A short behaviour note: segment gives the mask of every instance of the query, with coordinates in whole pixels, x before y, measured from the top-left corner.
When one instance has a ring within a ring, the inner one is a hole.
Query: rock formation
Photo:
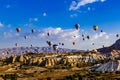
[[[106,55],[107,56],[111,56],[115,54],[119,54],[120,56],[120,39],[118,39],[114,44],[109,47],[105,47],[100,49],[98,49],[98,51]]]
[[[120,71],[120,60],[115,60],[117,61],[110,61],[106,63],[101,65],[97,68],[94,70],[99,71],[106,71],[110,72],[115,71]]]
[[[25,55],[17,56],[15,55],[7,58],[7,56],[5,60],[7,62],[13,63],[18,62],[29,65],[35,65],[49,67],[47,66],[52,66],[60,64],[68,64],[72,66],[77,66],[75,65],[82,63],[80,62],[90,63],[94,63],[99,60],[103,60],[105,57],[101,55],[95,54],[91,54],[93,55],[74,55],[64,56],[58,57],[56,56],[52,57],[54,56],[50,57],[42,57],[35,55]]]

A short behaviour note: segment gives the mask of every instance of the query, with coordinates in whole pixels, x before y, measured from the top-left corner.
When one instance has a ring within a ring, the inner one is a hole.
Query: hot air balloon
[[[97,53],[98,52],[97,49],[93,49],[92,51],[93,53]]]
[[[102,32],[103,32],[103,30],[99,31]]]
[[[85,39],[86,38],[83,38],[83,42]]]
[[[51,47],[53,44],[51,41],[46,41],[49,46]]]
[[[94,43],[91,44],[94,45]]]
[[[20,28],[16,28],[16,31],[19,32],[22,30]]]
[[[59,42],[59,46],[60,45],[63,43]]]
[[[96,25],[94,25],[93,28],[94,31],[98,30],[98,26]]]
[[[30,52],[27,50],[25,50],[25,54],[28,54]]]
[[[103,45],[102,47],[104,48],[106,46]]]
[[[76,36],[73,37],[76,38]]]
[[[56,50],[58,49],[58,45],[56,44],[53,45],[53,50],[57,51]]]
[[[15,43],[16,48],[18,45],[18,43]]]
[[[7,55],[9,55],[10,54],[7,50]]]
[[[116,37],[119,37],[119,34],[116,34]]]
[[[84,37],[83,33],[82,36],[83,37]]]
[[[74,42],[71,44],[75,45],[77,43]]]
[[[36,30],[32,29],[31,32],[34,33],[35,31]]]
[[[27,36],[24,36],[25,39],[27,39]]]
[[[50,33],[48,31],[47,35],[50,36]]]
[[[80,25],[79,24],[75,24],[75,27],[77,31],[80,27]]]
[[[64,43],[62,43],[62,46],[64,46]]]
[[[90,36],[87,36],[87,39],[90,39]]]

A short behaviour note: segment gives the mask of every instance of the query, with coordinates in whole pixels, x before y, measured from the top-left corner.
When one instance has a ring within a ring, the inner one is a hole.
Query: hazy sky
[[[108,46],[112,44],[118,39],[115,35],[120,33],[120,4],[119,6],[120,0],[56,0],[6,0],[0,0],[0,48],[15,47],[15,43],[18,43],[20,47],[21,46],[30,46],[31,44],[34,46],[48,46],[46,42],[48,40],[52,41],[53,43],[57,44],[60,42],[66,44],[63,46],[59,46],[61,47],[79,49],[91,49],[98,48],[102,47],[102,45]],[[90,40],[87,40],[87,38],[84,42],[82,39],[82,34],[86,35],[85,36],[85,38],[88,34],[90,36]],[[76,31],[74,26],[76,23],[80,24],[80,29]],[[99,29],[95,32],[94,30],[93,32],[93,25],[98,25]],[[15,32],[17,27],[21,27],[21,32],[19,33]],[[32,35],[31,30],[31,29],[35,29],[35,31]],[[72,46],[72,42],[76,42],[76,45]],[[28,36],[28,37],[25,41],[24,36]],[[50,34],[49,38],[47,35],[48,31]],[[101,28],[104,32],[102,33],[100,32]],[[96,45],[92,45],[93,42]],[[73,37],[76,36],[75,38]]]

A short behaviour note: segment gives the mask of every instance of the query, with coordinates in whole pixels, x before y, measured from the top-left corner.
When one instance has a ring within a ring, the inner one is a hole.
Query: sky
[[[40,47],[47,46],[49,45],[45,42],[47,41],[51,41],[54,43],[52,44],[64,43],[64,46],[59,45],[59,47],[74,49],[78,49],[83,50],[100,48],[104,45],[105,46],[109,46],[115,42],[115,41],[120,38],[116,38],[115,34],[120,34],[120,4],[119,6],[120,0],[56,0],[6,0],[0,0],[0,48],[8,48],[15,47],[15,43],[18,43],[19,47],[24,46],[29,46],[31,45]],[[80,26],[79,30],[75,30],[75,24],[80,24]],[[93,28],[94,25],[96,25],[99,27],[97,31],[94,31]],[[85,36],[85,41],[82,40],[82,34],[86,35]],[[22,30],[18,33],[16,30],[18,27]],[[86,39],[86,36],[90,35],[90,40]],[[33,28],[35,31],[34,33],[30,33]],[[47,36],[48,31],[50,34],[50,36]],[[75,41],[76,45],[71,44]],[[27,36],[27,39],[24,39],[24,36]],[[104,30],[101,34],[100,30]],[[94,45],[91,44],[94,43]]]

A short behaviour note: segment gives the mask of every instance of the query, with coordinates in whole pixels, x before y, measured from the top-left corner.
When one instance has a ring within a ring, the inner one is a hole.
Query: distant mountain
[[[105,47],[103,48],[97,49],[99,52],[104,53],[109,55],[116,54],[120,54],[120,39],[118,39],[114,44],[109,47]]]
[[[51,53],[55,52],[79,52],[83,50],[70,49],[64,48],[58,48],[58,50],[56,51],[54,51],[52,47],[16,47],[14,48],[6,48],[0,49],[0,55],[11,54],[24,54],[27,50],[27,52],[36,53],[44,53],[53,52]]]

